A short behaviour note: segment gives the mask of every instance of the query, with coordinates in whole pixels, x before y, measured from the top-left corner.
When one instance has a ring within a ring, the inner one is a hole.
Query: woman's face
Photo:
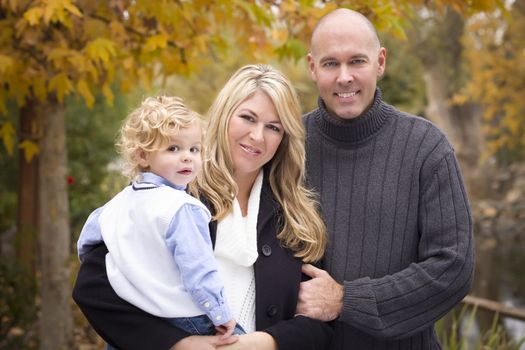
[[[230,120],[228,128],[228,134],[230,146],[230,150],[234,168],[234,175],[241,176],[250,174],[256,175],[263,166],[273,158],[284,136],[284,130],[279,116],[271,99],[263,91],[257,91],[251,96],[244,100],[234,112]]]

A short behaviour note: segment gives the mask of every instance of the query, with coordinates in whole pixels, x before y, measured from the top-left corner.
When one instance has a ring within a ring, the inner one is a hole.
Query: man
[[[323,17],[313,32],[308,60],[311,76],[319,91],[319,108],[305,116],[307,135],[307,171],[310,183],[320,195],[321,207],[328,227],[330,244],[324,259],[323,270],[305,264],[302,270],[313,278],[301,284],[297,313],[327,321],[336,320],[332,349],[441,349],[433,328],[435,322],[457,304],[467,293],[471,285],[474,264],[472,229],[469,205],[454,152],[444,135],[428,121],[399,111],[381,100],[381,92],[376,87],[377,80],[384,74],[386,63],[386,49],[380,46],[375,28],[363,15],[347,9],[338,9]]]

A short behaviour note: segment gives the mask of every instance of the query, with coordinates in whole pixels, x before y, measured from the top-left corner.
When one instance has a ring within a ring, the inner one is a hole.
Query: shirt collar
[[[162,177],[151,172],[140,172],[140,180],[133,183],[134,189],[139,189],[164,186],[168,186],[178,190],[186,191],[186,186],[181,186],[174,184],[166,179]]]

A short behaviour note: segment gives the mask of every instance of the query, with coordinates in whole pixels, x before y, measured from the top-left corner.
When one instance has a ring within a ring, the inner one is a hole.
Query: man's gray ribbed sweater
[[[336,325],[336,333],[332,349],[440,349],[433,327],[434,323],[462,299],[469,290],[474,266],[472,228],[469,204],[453,149],[443,134],[428,121],[399,111],[381,100],[381,94],[378,88],[372,108],[353,120],[338,120],[328,115],[323,101],[319,100],[319,108],[306,115],[304,120],[307,132],[307,173],[310,184],[319,193],[322,211],[329,231],[329,246],[322,266],[339,282],[344,284],[344,303],[342,313]]]

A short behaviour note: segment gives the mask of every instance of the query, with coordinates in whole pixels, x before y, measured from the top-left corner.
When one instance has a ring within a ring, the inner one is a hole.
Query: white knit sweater
[[[219,274],[225,285],[225,293],[234,318],[248,333],[255,331],[255,279],[253,266],[258,257],[257,246],[257,219],[259,211],[260,196],[262,185],[263,174],[262,169],[251,190],[248,205],[247,216],[243,217],[238,201],[234,198],[233,212],[218,223],[215,247],[215,256],[217,260]]]

